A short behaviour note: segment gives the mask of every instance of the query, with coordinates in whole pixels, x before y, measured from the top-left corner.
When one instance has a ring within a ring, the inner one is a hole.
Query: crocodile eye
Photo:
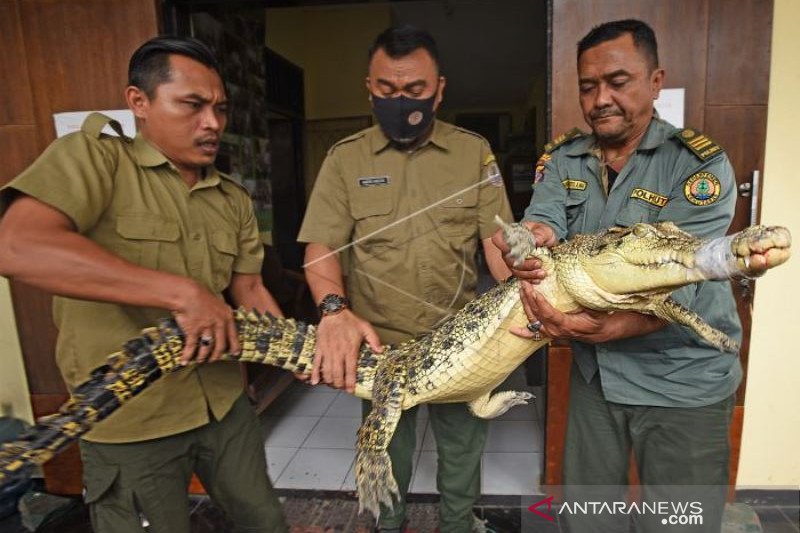
[[[647,225],[643,224],[635,224],[632,230],[635,236],[640,237],[645,237],[651,233],[651,227]]]

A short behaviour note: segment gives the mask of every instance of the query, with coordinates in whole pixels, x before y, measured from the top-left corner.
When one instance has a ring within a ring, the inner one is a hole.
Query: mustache
[[[620,109],[612,108],[610,109],[603,109],[590,112],[590,119],[595,120],[605,118],[613,116],[624,116]]]
[[[218,144],[219,142],[219,137],[217,136],[211,135],[213,136],[208,136],[200,138],[195,140],[195,144],[200,145],[198,144],[209,143],[213,143]]]

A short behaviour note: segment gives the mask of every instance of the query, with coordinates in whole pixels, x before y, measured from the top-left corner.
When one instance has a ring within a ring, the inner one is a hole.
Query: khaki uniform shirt
[[[705,136],[691,129],[680,130],[655,117],[637,149],[624,167],[607,194],[594,136],[582,134],[565,141],[540,159],[533,197],[523,219],[547,223],[554,229],[558,238],[569,238],[576,234],[596,232],[614,226],[627,227],[640,222],[672,221],[685,231],[706,239],[724,236],[732,220],[736,198],[736,184],[732,167],[722,149]],[[709,405],[731,396],[742,378],[738,355],[720,352],[684,326],[671,324],[651,334],[598,344],[572,343],[576,363],[587,382],[599,371],[605,397],[610,401],[625,404],[692,407]],[[712,326],[737,339],[741,338],[741,329],[729,281],[696,283],[675,291],[671,296],[682,305],[693,310]]]
[[[94,113],[85,121],[82,130],[57,140],[26,170],[2,190],[7,201],[11,189],[25,193],[65,213],[74,222],[77,231],[118,256],[141,266],[190,277],[218,295],[228,286],[233,272],[259,273],[263,252],[250,200],[245,189],[208,166],[206,176],[190,190],[167,158],[140,136],[132,140],[99,133],[109,118]],[[243,391],[238,364],[225,362],[190,367],[162,378],[87,434],[87,440],[111,443],[140,441],[180,433],[208,423],[210,414],[220,420]],[[58,328],[57,363],[70,389],[88,378],[91,370],[104,363],[106,356],[120,349],[123,343],[170,314],[167,310],[128,306],[58,297],[54,298],[54,321]]]
[[[429,330],[442,318],[459,309],[475,295],[476,277],[475,255],[479,239],[490,237],[496,229],[495,214],[509,222],[512,216],[499,170],[487,142],[479,135],[436,120],[430,140],[412,152],[397,150],[376,125],[334,144],[323,164],[310,200],[298,240],[323,244],[335,250],[347,246],[346,279],[348,296],[355,312],[374,326],[384,343],[396,343]]]

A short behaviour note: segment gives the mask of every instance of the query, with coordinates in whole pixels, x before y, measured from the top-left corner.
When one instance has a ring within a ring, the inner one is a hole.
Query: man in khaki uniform
[[[262,249],[248,192],[212,167],[226,120],[226,94],[214,56],[202,43],[191,39],[157,38],[142,45],[131,58],[126,99],[137,120],[139,134],[132,140],[122,137],[118,124],[99,114],[91,114],[80,131],[55,141],[37,161],[1,191],[5,214],[0,224],[0,273],[55,293],[54,312],[58,329],[57,362],[69,387],[75,387],[125,341],[171,313],[186,335],[185,370],[166,376],[104,421],[81,441],[86,499],[95,532],[140,532],[189,533],[187,485],[195,471],[214,500],[223,507],[237,531],[286,532],[284,520],[268,479],[259,424],[243,395],[238,365],[230,363],[203,364],[240,349],[231,310],[221,296],[226,289],[234,303],[279,315],[278,307],[261,282]],[[108,124],[121,136],[109,136],[100,131]]]
[[[478,135],[434,119],[446,81],[440,74],[435,43],[428,33],[412,27],[391,28],[380,35],[371,50],[367,88],[379,124],[338,142],[330,151],[320,171],[298,240],[307,243],[306,274],[322,314],[313,384],[321,379],[337,388],[354,389],[357,348],[364,339],[377,349],[383,343],[398,343],[429,329],[475,296],[477,243],[481,240],[491,273],[500,280],[509,274],[491,241],[495,215],[512,219],[501,176],[487,142]],[[486,421],[471,416],[465,404],[428,405],[439,454],[438,489],[441,494],[440,529],[443,533],[473,531],[472,507],[480,492],[480,460],[486,434]],[[416,425],[416,408],[404,412],[389,448],[394,474],[404,499],[411,479]],[[406,506],[400,501],[391,513],[382,508],[380,530],[401,531]],[[347,271],[343,273],[338,254],[345,247],[349,256]]]

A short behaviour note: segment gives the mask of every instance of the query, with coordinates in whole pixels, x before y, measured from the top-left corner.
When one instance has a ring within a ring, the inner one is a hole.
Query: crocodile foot
[[[778,226],[752,226],[735,235],[731,243],[731,250],[736,257],[738,267],[743,275],[750,277],[756,277],[761,275],[768,269],[781,264],[790,258],[791,234],[787,228]]]
[[[487,419],[491,419],[503,414],[511,408],[517,405],[526,405],[530,399],[534,398],[533,394],[527,392],[511,391],[503,391],[493,395],[487,394],[468,404],[471,411],[476,417]]]
[[[503,236],[510,249],[508,255],[514,258],[514,266],[520,265],[523,261],[531,256],[536,247],[535,239],[527,227],[519,223],[507,224],[496,215],[495,221],[503,230]]]

